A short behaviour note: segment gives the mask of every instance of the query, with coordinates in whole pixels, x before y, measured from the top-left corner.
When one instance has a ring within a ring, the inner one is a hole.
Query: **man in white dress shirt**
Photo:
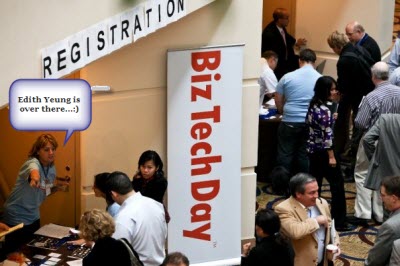
[[[110,193],[113,200],[121,206],[118,214],[114,217],[116,226],[113,236],[116,239],[126,238],[138,254],[140,259],[145,266],[158,266],[163,262],[165,255],[165,243],[167,235],[167,228],[164,209],[162,204],[148,197],[142,196],[140,192],[135,192],[132,187],[131,182],[128,176],[121,172],[112,172],[106,182],[107,193]]]

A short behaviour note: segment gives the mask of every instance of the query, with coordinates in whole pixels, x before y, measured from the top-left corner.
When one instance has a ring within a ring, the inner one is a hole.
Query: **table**
[[[257,181],[266,182],[270,182],[269,176],[276,163],[277,147],[277,133],[281,120],[280,116],[279,118],[267,119],[259,119],[259,124],[258,147],[258,156],[257,165],[255,170],[257,174]]]
[[[90,252],[90,248],[79,246],[75,246],[67,244],[67,241],[74,240],[77,238],[70,237],[66,237],[62,239],[58,239],[39,235],[35,235],[35,239],[21,247],[19,253],[22,253],[26,258],[30,260],[29,266],[37,266],[44,265],[45,261],[49,265],[62,266],[66,266],[68,262],[75,261],[81,259],[85,256]],[[56,261],[52,264],[49,264],[49,259],[53,259],[54,257]],[[58,257],[54,256],[50,256],[51,253],[55,253],[60,255]],[[42,256],[39,259],[36,255]],[[82,265],[80,261],[80,263],[74,265]]]

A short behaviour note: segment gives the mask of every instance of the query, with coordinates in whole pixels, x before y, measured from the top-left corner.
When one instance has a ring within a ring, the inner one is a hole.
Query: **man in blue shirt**
[[[277,165],[284,167],[293,174],[300,172],[308,172],[309,163],[306,149],[306,145],[308,137],[308,128],[305,122],[305,119],[310,101],[314,94],[314,88],[316,81],[321,75],[315,69],[314,64],[316,60],[316,56],[315,52],[309,49],[305,49],[300,52],[299,59],[300,68],[283,76],[276,88],[276,93],[275,100],[278,111],[283,115],[282,121],[278,129]]]

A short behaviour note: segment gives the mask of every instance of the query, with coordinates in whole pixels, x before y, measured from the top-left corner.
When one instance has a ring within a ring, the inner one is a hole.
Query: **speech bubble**
[[[9,109],[10,123],[16,130],[35,131],[39,130],[52,131],[67,131],[64,142],[64,146],[72,135],[74,131],[81,131],[87,129],[91,123],[92,113],[92,95],[90,86],[87,81],[79,79],[67,79],[63,80],[51,79],[20,79],[13,82],[9,91]]]

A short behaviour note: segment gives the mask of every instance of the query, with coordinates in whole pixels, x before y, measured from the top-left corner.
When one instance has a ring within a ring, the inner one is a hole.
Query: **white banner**
[[[63,40],[42,49],[42,77],[49,79],[59,78],[72,72],[124,46],[136,41],[140,38],[145,36],[185,16],[186,14],[186,5],[185,0],[147,0],[146,2],[139,4],[131,9],[104,20],[76,34],[70,36]]]
[[[175,51],[168,51],[168,201],[168,207],[171,217],[171,221],[168,226],[168,252],[180,251],[187,255],[192,265],[203,263],[210,265],[232,265],[232,259],[240,262],[241,246],[241,137],[242,76],[243,45],[234,45]]]

